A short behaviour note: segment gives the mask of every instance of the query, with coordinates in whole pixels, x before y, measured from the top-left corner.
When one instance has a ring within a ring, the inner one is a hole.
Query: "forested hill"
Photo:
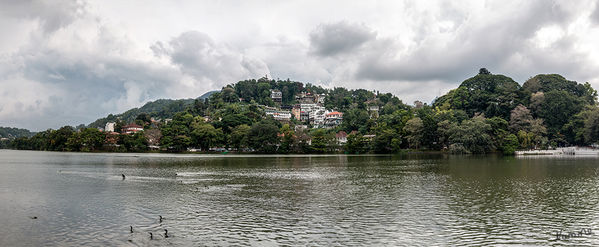
[[[502,75],[493,75],[482,68],[479,74],[464,81],[459,87],[440,97],[434,102],[433,107],[440,110],[449,110],[458,114],[465,114],[469,119],[477,115],[482,115],[488,118],[496,117],[506,121],[509,125],[505,130],[514,134],[522,141],[529,143],[529,147],[537,147],[575,145],[583,145],[595,143],[599,138],[599,110],[597,106],[597,91],[587,82],[583,84],[568,80],[557,74],[539,74],[529,79],[521,86],[510,78]]]
[[[93,128],[75,131],[71,126],[40,132],[31,138],[17,138],[10,147],[20,149],[74,151],[92,151],[110,148],[120,151],[147,151],[151,145],[165,151],[214,150],[251,151],[265,153],[396,153],[405,150],[441,150],[453,153],[478,153],[501,152],[511,155],[515,150],[542,149],[564,146],[599,144],[599,107],[597,103],[597,91],[588,83],[577,83],[554,73],[537,75],[520,84],[508,76],[493,74],[483,68],[475,75],[463,81],[458,87],[439,97],[429,105],[415,101],[413,106],[405,104],[393,94],[362,89],[326,88],[294,81],[263,78],[240,81],[226,86],[203,100],[158,100],[119,115],[112,115],[92,123],[91,127],[103,127],[108,120],[117,122],[115,130],[127,123],[135,122],[145,129],[133,135],[121,134],[117,138]],[[280,116],[299,110],[303,107],[325,107],[325,111],[306,108],[308,118],[293,116],[283,120]],[[328,115],[327,111],[337,116],[333,125],[315,125],[318,114]],[[171,121],[152,122],[149,117],[172,118]],[[312,106],[297,104],[310,102]]]
[[[114,115],[110,114],[106,117],[98,119],[87,126],[91,128],[104,128],[107,122],[115,122],[119,119],[124,122],[133,122],[137,116],[143,113],[147,114],[151,117],[159,119],[172,118],[175,113],[183,111],[193,105],[194,101],[198,100],[203,101],[208,98],[214,93],[219,91],[210,91],[195,99],[161,99],[149,102],[138,108],[134,108],[124,112],[124,113]]]
[[[34,135],[36,133],[33,133],[26,129],[13,128],[9,127],[0,127],[0,138],[7,138],[11,139],[21,137],[30,137]]]

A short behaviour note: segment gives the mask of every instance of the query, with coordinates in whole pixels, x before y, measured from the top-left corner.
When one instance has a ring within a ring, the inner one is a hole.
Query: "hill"
[[[104,128],[107,122],[114,122],[119,119],[125,122],[133,122],[138,115],[145,113],[151,117],[159,119],[172,118],[175,113],[183,111],[197,100],[203,101],[208,98],[213,94],[220,91],[210,91],[195,99],[160,99],[146,103],[141,107],[128,110],[120,114],[115,114],[117,115],[110,114],[106,117],[98,119],[86,126],[92,128]]]
[[[30,137],[34,135],[35,133],[28,131],[30,130],[24,129],[15,128],[7,127],[0,127],[0,138],[8,138],[10,139],[22,137]]]

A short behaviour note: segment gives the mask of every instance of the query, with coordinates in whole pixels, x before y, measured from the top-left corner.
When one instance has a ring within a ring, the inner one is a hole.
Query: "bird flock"
[[[165,239],[170,237],[170,236],[167,229],[164,229],[164,234],[162,234],[162,237]],[[154,233],[150,231],[149,234],[149,239],[151,240],[155,240]],[[135,233],[134,228],[131,224],[129,229],[131,234]],[[158,219],[159,223],[162,223],[165,218],[163,218],[160,214]],[[133,240],[128,240],[131,241]],[[159,236],[158,234],[157,236]]]
[[[163,237],[166,238],[164,239],[169,238],[168,230],[166,229],[164,229],[164,232]],[[150,240],[154,240],[154,234],[151,232],[149,232],[149,236]],[[164,219],[161,215],[157,215],[159,216],[159,223],[162,223]],[[132,225],[130,225],[130,234],[132,234],[134,233],[134,229]],[[121,174],[122,178],[122,180],[125,180],[126,178],[127,177],[123,174]],[[131,241],[133,240],[128,240]]]

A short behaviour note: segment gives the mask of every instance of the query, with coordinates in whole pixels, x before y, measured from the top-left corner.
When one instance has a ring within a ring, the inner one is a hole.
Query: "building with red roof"
[[[132,123],[134,124],[129,124],[122,127],[122,129],[121,133],[126,134],[132,134],[136,133],[140,131],[143,131],[143,127],[139,125]]]

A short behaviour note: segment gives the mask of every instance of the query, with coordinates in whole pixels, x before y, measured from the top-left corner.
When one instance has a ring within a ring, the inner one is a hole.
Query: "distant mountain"
[[[205,93],[196,99],[199,99],[204,100],[208,98],[213,94],[221,91],[219,90],[213,90],[215,91],[210,91]]]
[[[26,129],[13,128],[9,127],[0,127],[0,138],[7,138],[11,139],[21,137],[30,137],[34,135],[35,133],[30,131]]]
[[[161,119],[170,118],[177,112],[183,111],[194,103],[195,99],[179,99],[175,100],[171,99],[157,99],[159,100],[149,102],[139,108],[134,108],[117,115],[110,114],[106,117],[98,119],[88,125],[88,127],[97,128],[99,127],[104,128],[107,122],[113,122],[119,119],[125,122],[133,122],[139,114],[146,113],[152,117]],[[196,99],[203,100],[209,97],[214,93],[219,92],[219,90],[216,90],[205,93]]]

